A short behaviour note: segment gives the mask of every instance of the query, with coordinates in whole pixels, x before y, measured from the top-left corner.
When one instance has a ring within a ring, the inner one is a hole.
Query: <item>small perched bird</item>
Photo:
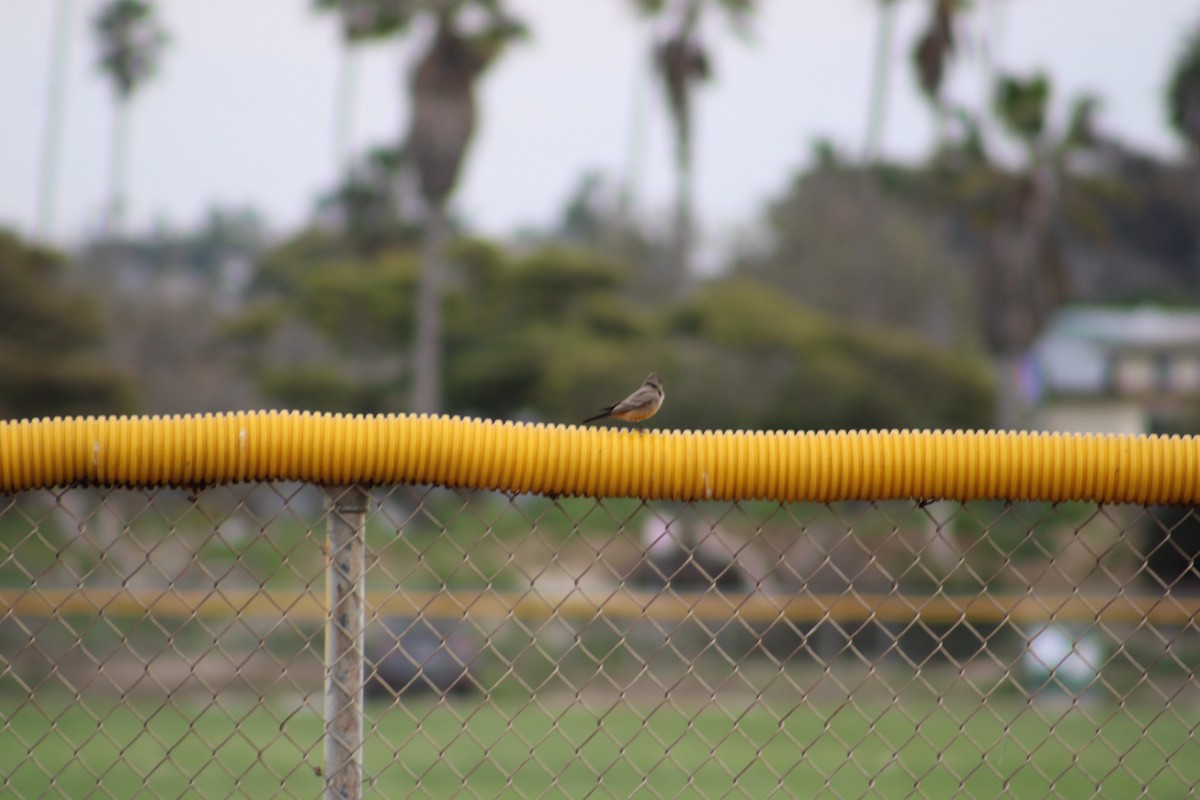
[[[642,421],[653,416],[661,406],[665,395],[662,386],[661,378],[657,372],[651,372],[640,387],[632,394],[618,403],[606,407],[598,414],[583,420],[580,425],[604,418],[614,418],[634,422]]]

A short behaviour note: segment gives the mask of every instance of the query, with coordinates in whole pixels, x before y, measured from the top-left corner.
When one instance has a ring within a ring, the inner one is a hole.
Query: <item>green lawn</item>
[[[907,797],[979,797],[1093,797],[1187,797],[1200,783],[1200,748],[1192,727],[1159,706],[1070,705],[1062,698],[1032,711],[1018,695],[993,695],[984,706],[976,696],[951,693],[941,702],[870,703],[859,697],[852,706],[833,701],[716,706],[699,700],[666,704],[608,697],[568,703],[569,696],[500,699],[481,706],[476,697],[369,706],[367,760],[370,797],[404,796],[447,797],[459,792],[471,797],[651,797]],[[0,695],[0,763],[6,763],[0,797],[240,797],[319,797],[322,723],[318,711],[278,697],[261,706],[245,695],[222,695],[215,707],[205,699],[119,701],[86,695],[80,704],[64,694],[42,693],[29,703],[8,684]]]

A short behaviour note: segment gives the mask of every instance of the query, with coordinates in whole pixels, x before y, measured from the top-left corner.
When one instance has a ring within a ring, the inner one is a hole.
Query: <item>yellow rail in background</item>
[[[650,619],[662,622],[698,621],[720,626],[735,618],[749,624],[767,625],[784,620],[799,624],[876,622],[902,625],[918,620],[928,624],[952,625],[965,621],[977,624],[1009,623],[1035,625],[1057,623],[1193,626],[1200,615],[1200,597],[1173,598],[1160,594],[1083,592],[1067,593],[988,592],[983,594],[825,593],[781,594],[708,592],[696,594],[625,589],[606,593],[578,591],[556,596],[539,592],[429,590],[369,591],[365,599],[368,616],[434,617],[502,621],[512,617],[526,620],[565,619],[585,622],[599,616],[630,621]],[[0,589],[0,605],[11,615],[44,618],[66,615],[94,616],[98,614],[164,618],[282,617],[319,625],[327,615],[321,592],[253,589],[163,589],[70,587],[29,590]]]
[[[682,500],[770,499],[783,502],[918,498],[1030,500],[1152,504],[1192,504],[1200,500],[1200,440],[1190,436],[1125,436],[985,431],[745,432],[639,430],[520,423],[427,415],[348,416],[289,412],[251,412],[193,416],[43,419],[0,423],[0,491],[10,492],[65,485],[196,486],[247,481],[294,480],[330,485],[416,483],[523,493]]]

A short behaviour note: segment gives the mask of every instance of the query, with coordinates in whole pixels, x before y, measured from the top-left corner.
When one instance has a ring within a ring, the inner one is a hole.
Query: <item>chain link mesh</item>
[[[367,520],[367,605],[364,793],[376,797],[1064,797],[1184,797],[1200,787],[1197,685],[1200,523],[1190,510],[996,503],[684,504],[518,496],[417,487],[373,490]],[[322,793],[323,665],[326,506],[319,488],[291,484],[254,484],[187,492],[78,489],[24,493],[0,501],[0,795],[11,797],[317,797]]]

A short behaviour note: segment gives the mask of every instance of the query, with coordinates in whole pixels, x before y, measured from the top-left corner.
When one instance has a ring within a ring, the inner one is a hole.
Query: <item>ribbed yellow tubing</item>
[[[914,498],[1043,500],[1151,504],[1191,504],[1200,500],[1200,439],[1193,437],[1083,435],[1009,432],[872,431],[860,432],[736,432],[639,430],[520,423],[425,415],[352,416],[283,412],[248,412],[197,416],[43,419],[0,423],[0,492],[69,485],[194,486],[246,481],[293,480],[335,485],[413,483],[559,495],[687,500],[771,499],[784,502]]]

